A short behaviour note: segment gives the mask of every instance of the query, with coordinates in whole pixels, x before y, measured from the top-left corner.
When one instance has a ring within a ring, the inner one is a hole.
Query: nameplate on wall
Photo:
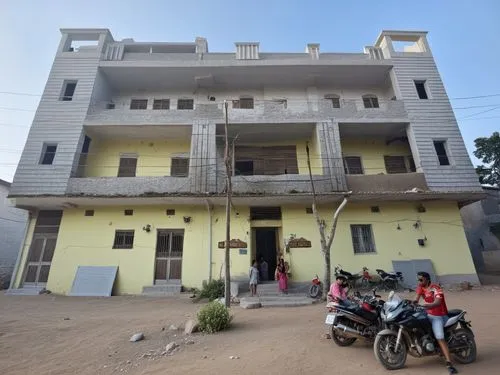
[[[239,239],[231,239],[229,242],[229,248],[248,248],[247,243]],[[225,242],[227,241],[222,241],[218,242],[218,248],[220,249],[224,249],[225,247]]]
[[[312,248],[311,241],[310,241],[302,237],[298,238],[291,239],[288,243],[288,247],[291,248]]]

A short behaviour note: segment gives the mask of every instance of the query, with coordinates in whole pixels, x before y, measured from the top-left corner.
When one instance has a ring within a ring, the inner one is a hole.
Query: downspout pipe
[[[22,240],[20,249],[19,249],[12,275],[11,276],[11,280],[9,286],[8,291],[14,289],[15,280],[16,280],[22,255],[25,249],[27,233],[31,223],[32,219],[32,215],[31,211],[28,211],[28,217],[25,225],[24,232],[23,240]]]
[[[208,214],[208,235],[209,239],[208,250],[209,256],[208,263],[209,269],[208,276],[208,280],[211,281],[212,279],[212,252],[213,248],[212,241],[212,206],[209,200],[207,198],[206,203]]]

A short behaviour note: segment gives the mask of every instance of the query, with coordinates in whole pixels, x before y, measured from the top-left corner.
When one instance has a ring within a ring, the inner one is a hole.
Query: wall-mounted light
[[[419,246],[424,247],[425,245],[426,238],[422,238],[424,239],[418,239],[417,241]]]
[[[184,216],[183,219],[184,223],[185,223],[187,224],[191,222],[191,217],[189,216]]]
[[[148,224],[147,225],[143,227],[143,230],[148,233],[151,231],[151,226],[152,225]]]

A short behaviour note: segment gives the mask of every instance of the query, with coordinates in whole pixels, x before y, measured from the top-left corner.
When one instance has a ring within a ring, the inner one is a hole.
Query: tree
[[[480,183],[496,186],[500,186],[500,136],[499,132],[495,132],[489,137],[481,137],[474,140],[476,149],[473,154],[485,164],[476,167],[476,172],[479,176]]]
[[[335,236],[338,219],[342,210],[344,209],[352,192],[347,192],[344,196],[343,200],[339,206],[334,212],[331,226],[329,234],[326,236],[326,225],[325,221],[321,219],[317,207],[317,198],[311,168],[309,146],[306,144],[307,163],[311,185],[312,195],[313,200],[312,205],[313,214],[317,224],[320,236],[321,252],[324,258],[323,294],[323,299],[326,299],[331,282],[331,247]]]

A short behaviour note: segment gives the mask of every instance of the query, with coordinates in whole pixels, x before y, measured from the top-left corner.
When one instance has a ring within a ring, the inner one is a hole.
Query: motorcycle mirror
[[[378,289],[374,288],[372,291],[374,296],[376,296],[376,290]]]

